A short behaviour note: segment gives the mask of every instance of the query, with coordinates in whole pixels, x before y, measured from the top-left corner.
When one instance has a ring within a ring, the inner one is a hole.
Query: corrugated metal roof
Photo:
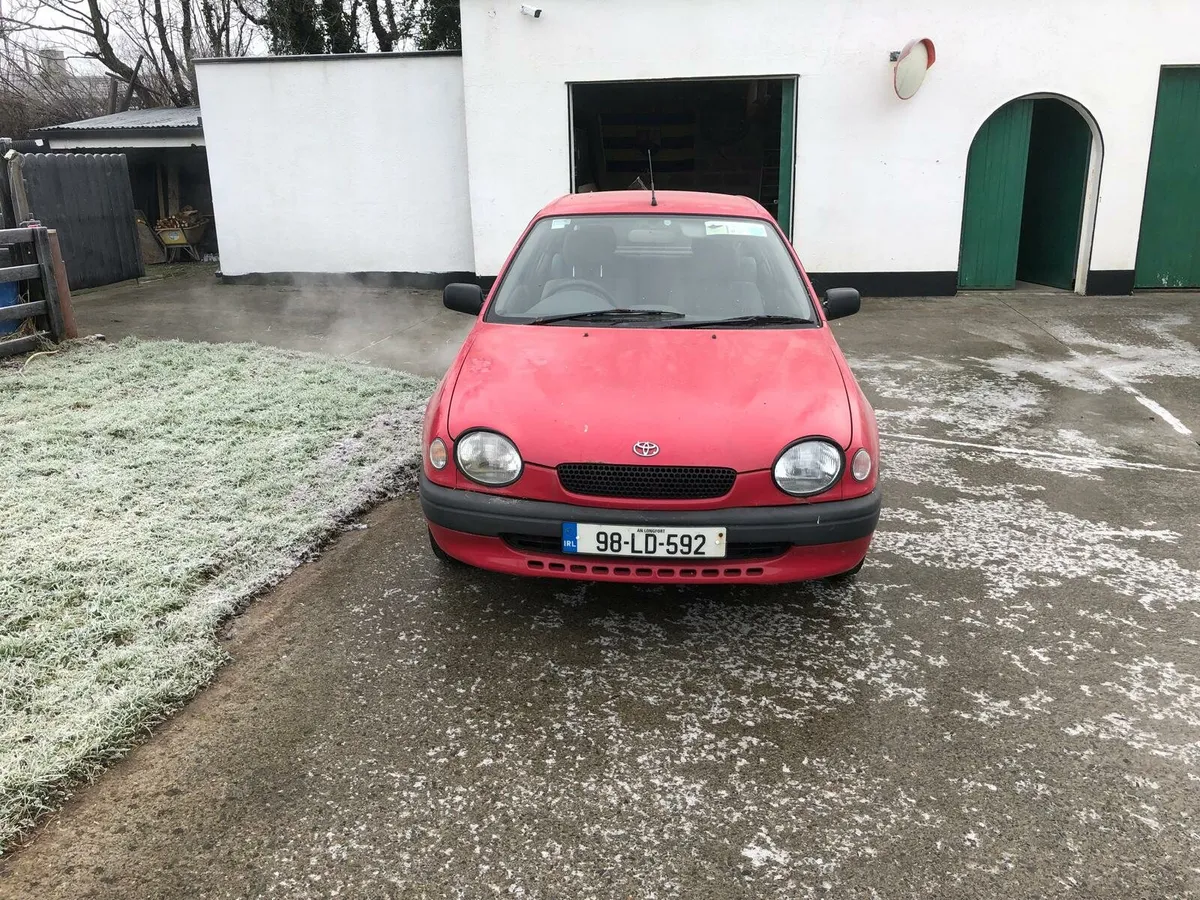
[[[38,133],[70,132],[100,130],[168,129],[173,128],[188,129],[200,129],[200,107],[187,108],[163,108],[132,110],[99,117],[56,125],[38,129]]]

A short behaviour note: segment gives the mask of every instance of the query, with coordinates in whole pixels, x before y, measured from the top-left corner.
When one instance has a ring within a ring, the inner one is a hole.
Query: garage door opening
[[[794,155],[795,79],[761,79],[591,83],[571,85],[571,118],[573,149],[572,191],[620,190],[650,185],[648,153],[652,159],[656,186],[661,190],[693,190],[749,196],[762,204],[790,236]]]
[[[1098,133],[1093,122],[1075,106],[1059,98],[1041,97],[1015,100],[1000,108],[981,126],[972,143],[967,165],[958,287],[965,289],[1008,289],[1033,285],[1084,292],[1099,165]]]

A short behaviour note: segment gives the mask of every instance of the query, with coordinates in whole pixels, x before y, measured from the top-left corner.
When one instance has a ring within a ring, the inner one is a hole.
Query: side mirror
[[[443,293],[443,302],[445,307],[450,310],[478,316],[483,307],[484,297],[482,290],[478,284],[453,283],[446,286]]]
[[[844,288],[831,288],[827,290],[822,305],[827,321],[852,315],[860,311],[861,304],[860,295],[858,289],[842,287]]]

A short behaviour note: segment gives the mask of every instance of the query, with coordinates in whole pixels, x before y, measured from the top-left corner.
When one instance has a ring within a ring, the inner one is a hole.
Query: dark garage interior
[[[697,190],[748,196],[758,201],[789,230],[792,170],[781,166],[781,160],[793,159],[794,80],[792,79],[616,82],[572,85],[573,188],[576,192],[650,186],[650,156],[658,189]]]

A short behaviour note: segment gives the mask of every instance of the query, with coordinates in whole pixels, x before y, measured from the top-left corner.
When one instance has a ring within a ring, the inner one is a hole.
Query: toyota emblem
[[[660,449],[658,445],[652,442],[644,441],[639,441],[633,445],[633,451],[636,455],[646,458],[655,456],[659,453]]]

